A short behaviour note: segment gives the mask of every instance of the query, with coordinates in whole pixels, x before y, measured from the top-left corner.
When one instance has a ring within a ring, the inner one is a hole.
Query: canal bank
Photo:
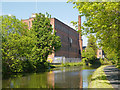
[[[118,76],[120,75],[118,75],[120,70],[118,70],[115,66],[105,65],[104,65],[100,67],[96,69],[96,70],[93,74],[91,79],[91,83],[90,81],[88,88],[108,88],[112,90],[118,90],[120,83]]]
[[[51,66],[56,67],[63,67],[76,66],[83,66],[83,62],[75,62],[77,63],[73,62],[75,63],[62,63],[57,65],[53,64],[51,64]]]

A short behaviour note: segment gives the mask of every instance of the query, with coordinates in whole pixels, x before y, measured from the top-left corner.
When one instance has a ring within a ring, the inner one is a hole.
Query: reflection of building
[[[47,77],[48,75],[47,80],[47,81],[49,85],[48,84],[48,88],[51,88],[52,85],[52,88],[55,88],[55,81],[54,76],[55,78],[54,71],[50,71],[50,73],[49,71]]]
[[[82,41],[81,37],[82,39],[81,35],[79,35],[77,31],[67,25],[55,18],[50,18],[50,22],[53,28],[53,32],[55,29],[56,33],[56,34],[58,37],[59,35],[62,43],[62,46],[60,50],[51,54],[48,58],[53,58],[57,56],[58,57],[74,58],[79,58],[80,56],[80,52],[82,48],[81,49],[82,45]],[[28,18],[30,19],[21,20],[24,22],[29,26],[29,30],[32,26],[32,22],[34,19],[35,15],[33,13],[32,17]],[[80,22],[81,24],[81,18],[79,15],[79,23],[81,26]],[[80,25],[79,28],[80,30]]]

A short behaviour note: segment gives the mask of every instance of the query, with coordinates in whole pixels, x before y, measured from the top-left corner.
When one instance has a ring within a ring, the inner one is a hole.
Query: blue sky
[[[14,15],[19,19],[28,19],[31,15],[33,13],[41,13],[45,14],[47,12],[53,17],[54,17],[67,24],[72,27],[74,27],[69,23],[72,21],[78,21],[78,17],[79,13],[77,9],[73,9],[73,5],[74,6],[72,3],[60,2],[2,2],[2,14],[4,15],[8,14],[6,15],[10,14]],[[81,37],[83,38],[83,46],[86,46],[87,44],[87,40],[86,36]],[[82,24],[85,20],[85,17],[82,17]]]

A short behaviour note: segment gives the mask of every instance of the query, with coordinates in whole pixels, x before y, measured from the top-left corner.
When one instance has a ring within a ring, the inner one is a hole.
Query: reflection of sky
[[[12,81],[10,84],[10,88],[14,88],[14,85]]]
[[[93,74],[92,73],[96,70],[94,69],[90,70],[83,70],[82,73],[83,78],[82,76],[83,80],[83,88],[88,88],[89,80],[89,76]]]

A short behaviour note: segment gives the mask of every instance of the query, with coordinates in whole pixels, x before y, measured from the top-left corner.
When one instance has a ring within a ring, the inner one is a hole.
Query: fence
[[[70,63],[81,62],[81,59],[79,58],[71,58],[59,57],[54,57],[52,63]]]

